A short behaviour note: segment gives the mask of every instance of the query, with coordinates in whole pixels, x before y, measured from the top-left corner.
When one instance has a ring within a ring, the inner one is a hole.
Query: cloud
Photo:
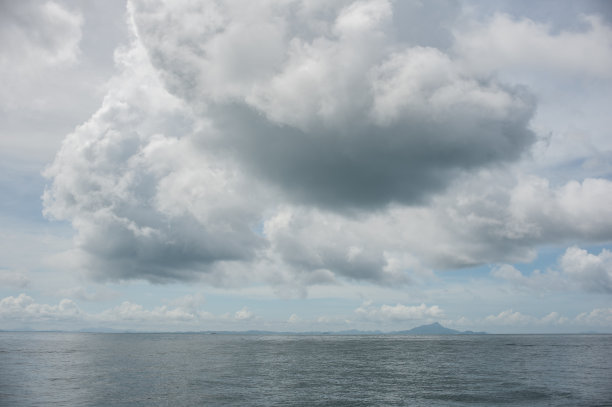
[[[604,242],[612,238],[612,214],[608,208],[612,207],[612,182],[604,179],[588,179],[580,183],[573,181],[555,188],[540,177],[514,177],[498,172],[484,172],[457,183],[444,194],[434,198],[429,206],[393,206],[387,210],[354,217],[346,217],[332,212],[292,207],[286,207],[264,222],[263,234],[271,243],[271,248],[286,266],[300,270],[328,270],[346,278],[392,285],[409,284],[429,277],[429,269],[445,269],[501,262],[528,262],[535,258],[534,247],[539,244],[555,243],[560,244],[577,239]],[[551,289],[561,289],[566,283],[553,272],[538,273],[527,279],[514,278],[515,283],[532,286],[546,285]]]
[[[588,292],[601,293],[612,293],[612,253],[606,249],[602,249],[599,255],[592,254],[587,251],[575,246],[566,249],[565,253],[558,260],[560,271],[550,270],[543,271],[535,270],[530,274],[525,275],[511,265],[505,264],[494,267],[491,271],[492,276],[509,282],[518,287],[524,287],[538,292],[551,290],[568,291],[578,289]]]
[[[250,320],[256,317],[255,316],[247,307],[246,307],[244,307],[240,310],[235,312],[234,317],[235,320],[241,321]]]
[[[510,282],[516,287],[525,288],[539,292],[546,291],[555,290],[566,291],[572,287],[565,275],[557,271],[551,270],[547,270],[543,272],[539,270],[534,270],[531,274],[525,275],[513,266],[507,264],[503,264],[493,268],[490,274],[495,277]]]
[[[82,313],[78,306],[70,299],[63,299],[56,305],[40,304],[35,302],[33,298],[21,293],[18,297],[11,296],[3,298],[0,302],[0,318],[11,321],[31,322],[51,320],[49,321],[80,320],[82,317]]]
[[[0,57],[0,66],[4,70],[13,65],[22,68],[21,64],[25,61],[46,65],[53,65],[61,63],[74,62],[77,58],[79,51],[79,43],[81,36],[81,28],[83,21],[81,15],[54,1],[41,2],[29,0],[24,0],[17,2],[3,2],[0,6],[0,43],[2,44],[3,52]]]
[[[517,19],[505,14],[496,14],[485,23],[474,23],[469,29],[456,31],[454,49],[471,69],[483,72],[491,72],[499,69],[550,74],[578,74],[590,76],[610,77],[612,70],[612,28],[596,16],[580,16],[586,28],[574,31],[566,30],[555,32],[549,24],[534,21],[527,18]]]
[[[168,304],[149,308],[131,301],[124,301],[114,307],[93,313],[84,311],[71,299],[64,298],[56,305],[39,303],[33,298],[23,293],[17,296],[11,296],[0,299],[0,321],[3,327],[11,329],[26,326],[30,326],[36,329],[57,329],[62,326],[69,329],[94,328],[106,328],[140,330],[171,330],[192,329],[205,330],[215,326],[233,327],[259,319],[255,314],[246,307],[239,310],[234,314],[216,315],[201,308],[202,296],[197,294],[189,295],[173,299]]]
[[[203,131],[180,102],[161,87],[155,73],[148,64],[145,49],[135,46],[116,54],[123,73],[114,79],[113,85],[102,106],[91,119],[67,137],[54,162],[44,174],[54,182],[44,193],[45,215],[51,218],[70,220],[78,233],[74,241],[81,254],[81,264],[102,279],[125,279],[142,277],[159,282],[177,279],[193,279],[195,273],[216,262],[246,259],[253,256],[253,251],[264,243],[253,230],[257,220],[257,204],[248,200],[255,197],[243,194],[250,189],[238,173],[226,164],[202,153],[189,136],[193,131]]]
[[[0,3],[0,46],[3,50],[0,54],[0,71],[4,84],[0,90],[0,107],[4,109],[12,109],[15,103],[25,106],[19,95],[24,89],[28,89],[29,82],[38,80],[40,76],[46,74],[49,69],[60,66],[73,64],[77,61],[80,53],[79,47],[83,19],[80,14],[67,8],[63,5],[54,1],[39,1],[26,0]],[[39,100],[30,98],[27,102],[30,107]]]
[[[20,272],[16,271],[6,270],[0,269],[0,285],[13,287],[20,288],[25,288],[30,285],[31,281],[25,273]]]
[[[581,313],[572,318],[560,314],[554,311],[540,317],[522,313],[511,309],[503,311],[496,315],[490,315],[484,318],[481,322],[502,326],[512,326],[516,327],[523,326],[532,326],[541,328],[546,326],[585,327],[609,327],[612,320],[612,309],[604,308],[598,308],[590,311]]]
[[[0,299],[0,319],[3,329],[20,329],[27,327],[38,329],[65,329],[100,328],[159,331],[243,329],[247,326],[254,328],[262,324],[270,326],[271,321],[264,320],[245,307],[232,314],[215,315],[190,303],[197,295],[189,295],[168,301],[169,305],[156,306],[151,308],[129,301],[125,301],[114,307],[93,313],[84,311],[71,299],[64,298],[56,304],[39,303],[33,298],[23,293],[16,296],[10,296]],[[612,322],[612,308],[596,308],[582,312],[574,316],[566,315],[553,311],[539,315],[517,311],[510,309],[478,319],[472,319],[463,317],[456,319],[444,319],[446,313],[438,306],[396,304],[392,305],[382,304],[376,305],[371,302],[365,302],[354,311],[355,318],[348,319],[344,316],[321,316],[312,320],[299,318],[296,314],[292,314],[288,320],[276,326],[280,329],[286,329],[290,326],[298,327],[324,327],[334,329],[342,325],[349,329],[367,323],[400,323],[420,320],[429,321],[437,320],[446,325],[455,326],[462,326],[469,330],[479,325],[483,329],[501,329],[525,332],[529,331],[542,332],[572,332],[580,330],[609,329]]]
[[[525,233],[546,241],[576,237],[588,240],[608,240],[612,238],[612,181],[601,178],[597,179],[587,178],[581,182],[571,181],[558,188],[551,188],[547,179],[531,176],[524,179],[513,189],[510,205],[512,216],[516,221],[515,225],[517,233]]]
[[[169,304],[181,308],[191,310],[198,310],[206,301],[205,296],[199,292],[195,294],[189,294],[169,301]]]
[[[598,325],[606,327],[610,327],[612,324],[612,308],[599,308],[593,310],[589,312],[585,312],[580,314],[576,317],[576,321],[580,323],[595,325]]]
[[[496,315],[490,315],[485,318],[485,322],[490,323],[504,325],[513,325],[513,326],[530,324],[535,322],[536,320],[534,317],[520,313],[520,312],[510,309],[501,312]]]
[[[504,264],[494,268],[491,272],[491,275],[495,276],[495,277],[510,281],[518,282],[522,282],[525,278],[521,272],[511,265]]]
[[[235,158],[241,167],[274,185],[291,201],[335,210],[377,208],[392,202],[417,203],[448,185],[457,174],[484,166],[517,159],[535,139],[527,126],[534,110],[534,99],[526,90],[464,75],[450,56],[435,48],[401,45],[393,35],[392,5],[387,1],[374,0],[340,4],[326,9],[328,18],[322,19],[299,1],[296,5],[259,3],[248,7],[248,11],[232,2],[217,2],[195,7],[186,3],[152,3],[133,1],[130,6],[139,36],[170,92],[207,113],[216,129],[222,134],[213,145]],[[197,28],[187,22],[196,20],[204,22]]]
[[[537,6],[508,2],[498,2],[487,6],[480,4],[470,12],[482,15],[478,20],[471,13],[452,28],[454,35],[453,53],[465,69],[475,75],[488,76],[493,71],[504,81],[523,84],[538,96],[537,112],[531,122],[531,127],[539,136],[531,152],[531,160],[523,162],[541,175],[545,174],[554,182],[592,177],[609,177],[610,167],[609,153],[611,149],[609,134],[610,123],[604,108],[610,104],[612,61],[612,29],[609,8],[598,2],[576,4],[568,7],[558,7],[551,4],[542,4]],[[483,16],[483,9],[496,14]],[[499,13],[500,9],[515,15]]]
[[[342,216],[316,211],[301,210],[289,207],[279,211],[264,223],[263,233],[270,242],[274,255],[280,255],[281,265],[300,271],[306,271],[312,278],[313,272],[320,277],[318,281],[312,281],[308,283],[333,283],[333,274],[338,274],[346,278],[357,280],[368,280],[389,284],[405,284],[409,282],[400,266],[388,267],[384,252],[377,244],[366,244],[371,240],[375,242],[376,229],[370,228],[370,234],[367,239],[361,233],[361,228],[367,229],[367,224],[357,221],[348,223]],[[358,229],[352,230],[351,225]]]
[[[90,319],[93,321],[116,324],[125,322],[146,323],[157,325],[157,326],[170,324],[189,323],[197,323],[201,320],[212,319],[213,315],[205,311],[196,310],[179,306],[175,307],[159,306],[149,310],[140,305],[125,300],[124,302],[113,308],[91,316]]]
[[[599,255],[592,254],[583,249],[574,246],[568,248],[560,260],[560,264],[562,271],[579,284],[583,288],[588,291],[608,293],[612,293],[612,252],[603,248]]]
[[[317,317],[315,321],[318,324],[330,326],[348,326],[350,325],[352,321],[348,319],[345,318],[326,315],[322,315],[318,317]]]
[[[407,306],[399,303],[393,306],[385,304],[378,307],[375,306],[369,302],[366,302],[354,311],[355,313],[362,318],[369,320],[380,321],[402,321],[426,319],[437,318],[444,316],[444,313],[442,309],[436,305],[430,306],[423,304],[416,306]]]
[[[547,316],[542,317],[541,322],[545,324],[560,325],[564,325],[570,320],[566,317],[562,316],[557,312],[553,311],[546,315]]]
[[[510,164],[524,157],[536,139],[529,125],[537,104],[529,89],[499,80],[494,64],[475,71],[469,67],[482,44],[472,41],[470,30],[421,42],[438,25],[417,24],[409,30],[401,29],[397,12],[407,8],[382,0],[309,3],[162,2],[133,0],[127,3],[133,31],[132,44],[116,53],[118,72],[99,111],[67,137],[45,174],[51,182],[44,194],[45,215],[72,223],[80,268],[103,280],[145,279],[157,283],[200,279],[214,285],[238,285],[261,280],[282,288],[276,291],[304,296],[308,285],[341,284],[343,279],[401,286],[431,277],[432,270],[533,260],[539,244],[561,244],[578,239],[597,242],[612,240],[612,182],[598,177],[554,184],[542,177],[526,175]],[[542,36],[553,35],[537,25],[496,17],[500,30],[522,30]],[[607,28],[593,19],[591,29],[575,41],[595,41]],[[415,6],[413,19],[432,10]],[[496,26],[474,25],[473,30]]]
[[[612,182],[605,179],[586,179],[582,182],[572,181],[554,187],[544,178],[519,174],[515,176],[498,172],[483,172],[479,176],[470,178],[456,185],[449,193],[436,199],[426,212],[431,211],[435,229],[443,245],[457,244],[455,256],[463,255],[467,264],[494,263],[505,257],[512,262],[533,260],[533,248],[540,244],[563,243],[578,239],[604,242],[611,239],[612,214],[607,205],[611,204]]]

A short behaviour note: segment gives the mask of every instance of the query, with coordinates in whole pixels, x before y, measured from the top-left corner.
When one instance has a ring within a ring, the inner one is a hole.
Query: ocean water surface
[[[398,406],[466,406],[470,405],[537,406],[612,406],[612,335],[342,336],[273,336],[182,334],[117,334],[0,332],[0,406]]]

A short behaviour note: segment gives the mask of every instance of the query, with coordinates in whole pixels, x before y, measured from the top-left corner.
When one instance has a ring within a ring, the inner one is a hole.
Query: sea
[[[335,335],[232,335],[189,333],[152,334],[148,333],[94,333],[0,332],[0,406],[376,406],[612,406],[612,335],[453,335],[447,336]]]

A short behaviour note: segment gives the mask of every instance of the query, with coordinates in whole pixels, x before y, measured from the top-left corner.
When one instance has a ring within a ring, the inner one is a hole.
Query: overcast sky
[[[0,313],[0,329],[265,330],[293,331],[362,329],[399,330],[437,321],[448,327],[493,332],[612,332],[612,4],[607,1],[503,1],[271,0],[259,1],[65,0],[0,2]]]

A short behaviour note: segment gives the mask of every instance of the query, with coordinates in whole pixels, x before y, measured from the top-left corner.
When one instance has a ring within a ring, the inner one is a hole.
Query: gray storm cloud
[[[46,216],[71,221],[75,232],[75,251],[81,267],[102,279],[145,279],[155,282],[204,278],[213,284],[244,283],[254,279],[287,286],[338,282],[336,277],[385,284],[405,284],[413,279],[406,270],[427,273],[429,268],[453,268],[500,261],[526,261],[534,257],[533,245],[577,237],[594,240],[610,238],[612,182],[597,179],[551,187],[543,178],[523,178],[506,172],[504,165],[518,161],[535,141],[529,126],[536,107],[534,96],[525,88],[498,81],[493,72],[474,68],[477,53],[470,47],[469,62],[462,58],[447,27],[458,7],[446,7],[442,17],[430,9],[440,4],[392,3],[384,0],[323,2],[248,2],[226,1],[183,2],[134,0],[127,3],[134,36],[129,46],[116,52],[118,72],[100,110],[66,138],[55,160],[45,173],[51,181],[43,196]],[[604,215],[595,219],[593,196],[597,196]],[[406,29],[394,5],[415,23]],[[551,212],[536,203],[544,197]]]
[[[498,83],[491,77],[471,77],[449,55],[436,48],[406,45],[395,35],[392,4],[386,1],[341,2],[316,6],[309,2],[267,2],[248,5],[232,2],[176,3],[134,1],[130,3],[139,36],[169,90],[209,116],[213,124],[223,136],[208,142],[208,148],[217,148],[234,157],[244,170],[255,174],[275,186],[294,202],[342,211],[348,208],[373,209],[394,202],[411,204],[423,202],[431,193],[442,190],[459,173],[488,165],[517,159],[535,139],[528,126],[535,107],[533,98],[526,90]]]

